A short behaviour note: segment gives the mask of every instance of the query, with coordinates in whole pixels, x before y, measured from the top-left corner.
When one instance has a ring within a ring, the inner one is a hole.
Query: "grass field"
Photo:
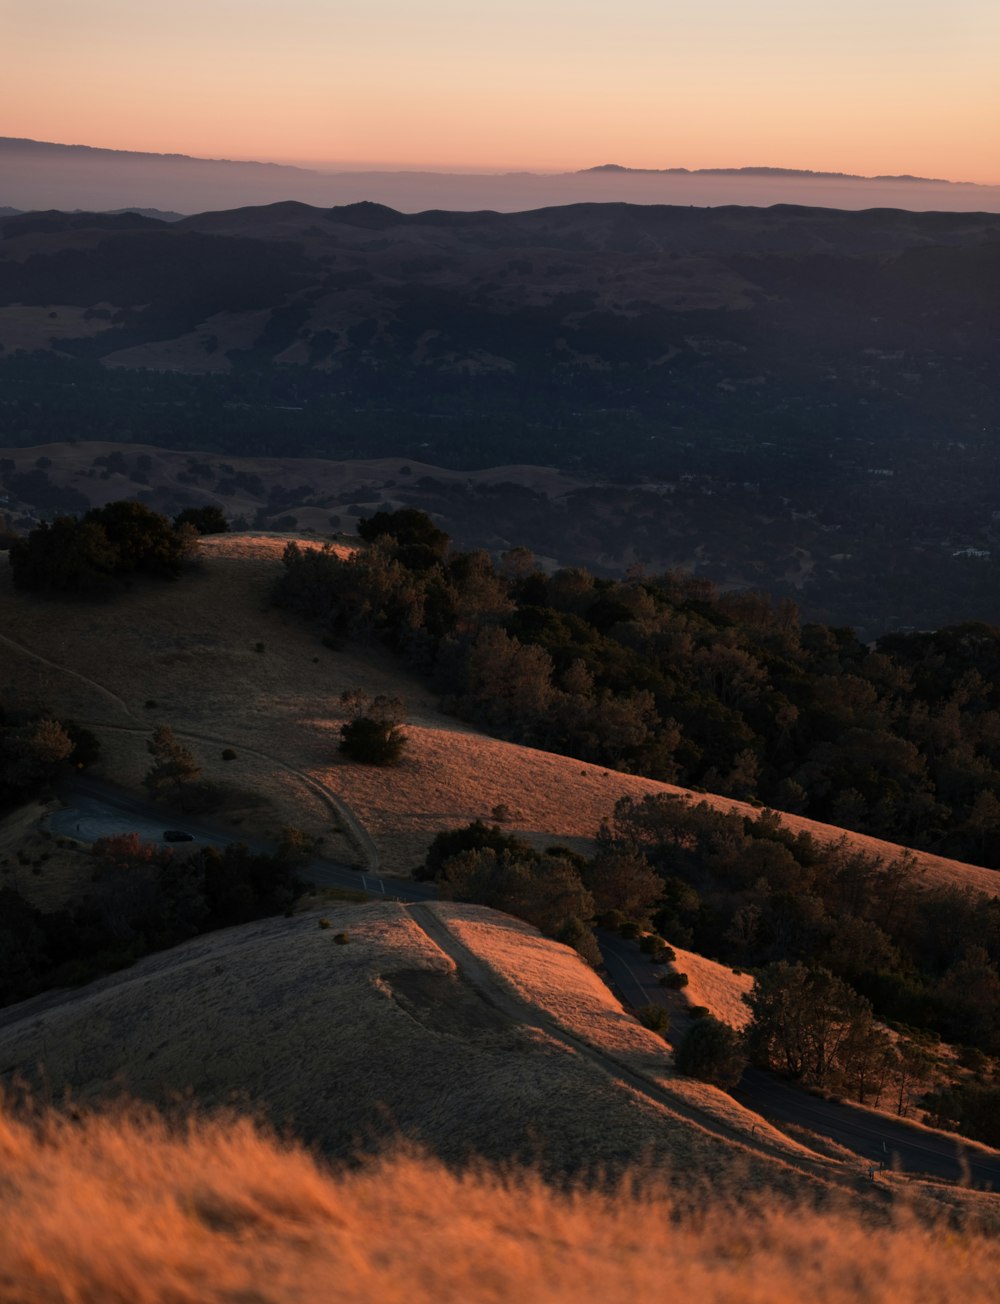
[[[333,1156],[381,1148],[401,1137],[453,1162],[476,1154],[498,1162],[518,1157],[557,1172],[616,1171],[641,1156],[685,1171],[723,1175],[739,1164],[749,1184],[792,1192],[823,1184],[824,1173],[797,1163],[809,1153],[791,1141],[777,1152],[738,1143],[759,1120],[712,1089],[693,1085],[703,1124],[684,1116],[682,1091],[672,1102],[626,1084],[604,1060],[640,1067],[651,1082],[673,1079],[667,1045],[624,1016],[606,989],[574,953],[484,908],[441,908],[450,929],[453,919],[472,933],[460,934],[497,991],[519,970],[518,1005],[513,1017],[502,1010],[438,947],[405,907],[391,903],[362,905],[329,903],[324,910],[262,921],[203,936],[73,992],[48,994],[0,1012],[0,1067],[6,1080],[23,1079],[41,1096],[59,1100],[67,1090],[83,1106],[125,1094],[161,1105],[189,1097],[210,1108],[238,1101]],[[585,1045],[569,1049],[555,1033],[569,1026]]]
[[[3,1158],[5,1217],[0,1222],[0,1295],[9,1304],[300,1304],[321,1300],[432,1304],[570,1301],[591,1304],[660,1297],[711,1304],[952,1304],[984,1304],[995,1299],[1000,1247],[994,1231],[968,1218],[960,1223],[920,1218],[904,1209],[877,1217],[835,1200],[817,1205],[748,1195],[735,1172],[723,1185],[663,1169],[636,1168],[619,1187],[554,1189],[529,1170],[454,1169],[419,1154],[397,1153],[358,1168],[330,1171],[297,1144],[280,1141],[240,1118],[193,1119],[174,1127],[147,1112],[127,1111],[73,1121],[49,1114],[28,1122],[0,1113],[0,1154]]]

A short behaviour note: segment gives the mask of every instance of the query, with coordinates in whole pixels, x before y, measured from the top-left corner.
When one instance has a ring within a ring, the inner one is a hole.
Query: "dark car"
[[[194,836],[186,831],[178,830],[166,830],[163,834],[163,840],[170,842],[185,842],[194,840]]]

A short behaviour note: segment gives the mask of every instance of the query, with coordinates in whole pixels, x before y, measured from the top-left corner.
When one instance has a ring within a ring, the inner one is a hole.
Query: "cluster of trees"
[[[826,970],[840,998],[846,991],[871,1014],[937,1034],[991,1054],[1000,1054],[1000,900],[969,890],[927,886],[908,854],[888,862],[852,849],[846,839],[834,845],[821,845],[808,834],[790,832],[773,812],[763,811],[755,819],[713,810],[707,803],[653,794],[640,800],[621,798],[599,838],[605,850],[643,857],[660,879],[662,892],[653,920],[660,933],[678,943],[736,966],[759,969],[780,964]],[[825,1052],[814,1062],[789,1049],[789,1070],[822,1074]]]
[[[593,920],[611,915],[645,918],[661,895],[662,882],[640,854],[608,847],[591,861],[563,846],[554,845],[541,852],[498,826],[476,821],[464,827],[440,832],[431,843],[423,865],[414,874],[419,879],[434,881],[442,898],[484,905],[517,916],[536,926],[543,934],[573,947],[592,965],[602,963],[592,929]]]
[[[548,936],[571,945],[591,964],[601,963],[592,928],[596,922],[634,936],[650,925],[667,938],[755,973],[749,1029],[742,1037],[709,1016],[697,1020],[676,1048],[679,1070],[725,1087],[734,1085],[748,1059],[803,1083],[905,1113],[925,1088],[932,1064],[925,1044],[937,1034],[964,1045],[963,1062],[984,1069],[987,1055],[1000,1054],[1000,901],[970,892],[926,887],[908,855],[888,863],[852,850],[845,842],[822,846],[807,834],[793,834],[768,810],[751,819],[678,798],[650,796],[640,801],[624,798],[600,834],[598,853],[589,860],[561,846],[536,850],[516,836],[481,822],[437,834],[416,877],[435,881],[443,898],[486,905],[527,920]],[[984,1080],[942,1090],[927,1099],[933,1119],[988,1142],[995,1129],[988,1116],[997,1089]],[[671,951],[651,932],[643,938],[645,949]],[[887,1031],[883,1019],[905,1029],[901,1037]]]
[[[849,630],[800,623],[794,605],[753,593],[718,594],[708,582],[674,573],[606,581],[577,568],[543,575],[525,549],[511,549],[496,566],[485,552],[459,552],[425,514],[411,509],[379,513],[358,526],[369,547],[345,559],[329,551],[288,547],[277,600],[316,622],[329,642],[353,638],[382,640],[439,688],[445,708],[501,736],[612,767],[797,812],[837,825],[1000,867],[1000,629],[968,624],[927,634],[893,635],[868,648]]]
[[[58,720],[45,712],[22,712],[6,709],[0,703],[0,811],[27,801],[38,795],[66,765],[83,767],[96,761],[99,750],[98,741],[92,733],[71,722]]]
[[[135,501],[123,500],[86,511],[81,517],[61,516],[32,530],[25,538],[13,541],[8,551],[14,584],[19,588],[45,593],[109,594],[136,576],[152,576],[176,580],[200,527],[183,522],[179,524]]]
[[[93,873],[88,892],[75,907],[52,912],[37,911],[13,886],[0,889],[0,1005],[20,1001],[48,988],[83,982],[129,964],[149,952],[173,946],[198,934],[289,910],[304,886],[295,876],[294,840],[286,840],[286,850],[276,855],[253,854],[243,845],[201,849],[190,855],[175,857],[170,849],[143,843],[135,833],[101,839],[92,847]]]

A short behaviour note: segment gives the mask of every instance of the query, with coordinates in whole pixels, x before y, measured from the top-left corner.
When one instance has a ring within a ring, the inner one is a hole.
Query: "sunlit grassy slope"
[[[234,534],[204,540],[204,569],[174,586],[142,588],[111,606],[71,602],[52,603],[13,592],[6,568],[0,566],[0,632],[54,664],[46,665],[0,640],[0,687],[18,700],[43,702],[98,726],[112,775],[137,785],[149,764],[144,742],[155,723],[168,723],[185,737],[209,777],[239,790],[232,808],[248,827],[274,828],[287,821],[327,835],[333,853],[351,854],[331,830],[331,813],[307,779],[346,799],[373,837],[385,870],[405,873],[420,860],[436,831],[490,815],[501,803],[511,811],[505,826],[543,845],[557,839],[585,848],[620,796],[663,792],[753,814],[752,808],[724,797],[686,795],[682,789],[492,739],[440,713],[432,694],[376,647],[330,651],[298,620],[268,606],[286,537]],[[337,752],[341,692],[354,689],[402,695],[408,704],[409,745],[402,764],[391,772],[349,763]],[[928,883],[951,883],[1000,895],[1000,874],[919,852],[914,861]],[[889,857],[899,851],[894,845],[787,814],[786,823],[828,842],[846,836],[854,846]],[[236,762],[221,761],[224,744],[238,751]]]
[[[1000,1243],[987,1229],[921,1221],[904,1211],[889,1215],[824,1201],[822,1206],[749,1196],[736,1184],[710,1186],[666,1171],[641,1173],[618,1189],[552,1189],[530,1171],[457,1171],[425,1157],[402,1152],[361,1167],[330,1174],[298,1145],[278,1142],[243,1119],[189,1120],[172,1128],[155,1115],[127,1112],[73,1122],[48,1115],[30,1124],[0,1114],[4,1215],[0,1222],[0,1297],[8,1304],[294,1304],[319,1301],[378,1301],[382,1304],[426,1304],[565,1301],[583,1304],[658,1298],[713,1304],[782,1304],[808,1299],[823,1304],[941,1304],[958,1299],[970,1304],[995,1300]]]
[[[527,1158],[552,1171],[617,1170],[641,1154],[684,1171],[727,1175],[736,1163],[750,1183],[787,1191],[839,1176],[815,1167],[814,1157],[712,1087],[675,1079],[668,1045],[626,1016],[605,987],[570,948],[542,939],[532,928],[481,907],[436,906],[435,912],[472,953],[459,965],[434,942],[407,907],[388,902],[329,906],[327,912],[264,920],[200,937],[75,991],[50,994],[0,1012],[0,1074],[32,1082],[35,1090],[92,1104],[124,1093],[160,1104],[189,1095],[207,1107],[241,1100],[333,1156],[379,1148],[401,1136],[450,1161],[477,1154],[495,1160]],[[668,1088],[669,1096],[646,1095],[618,1079],[619,1063]],[[509,972],[519,972],[516,1007],[506,1013],[491,1002],[491,992],[509,989]],[[566,1027],[582,1044],[568,1048],[555,1034]],[[701,1112],[694,1124],[683,1108],[693,1104]]]

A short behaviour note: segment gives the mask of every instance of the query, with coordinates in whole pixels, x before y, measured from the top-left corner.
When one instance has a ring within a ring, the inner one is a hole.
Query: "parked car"
[[[181,830],[166,830],[163,834],[163,840],[170,842],[185,842],[194,840],[194,836],[188,832]]]

